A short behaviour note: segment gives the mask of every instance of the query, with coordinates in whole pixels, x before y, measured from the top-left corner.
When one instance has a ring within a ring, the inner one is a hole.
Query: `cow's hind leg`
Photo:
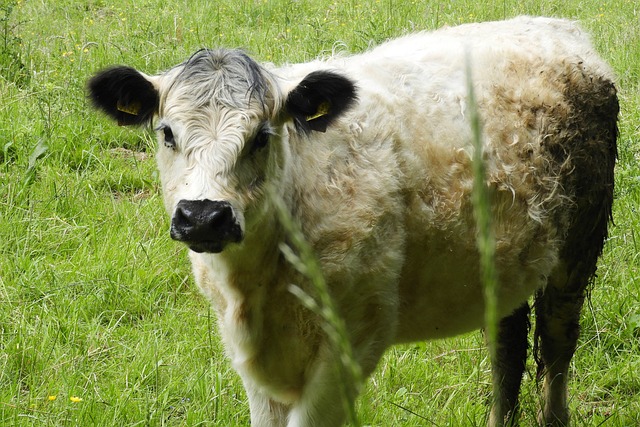
[[[526,363],[528,344],[528,334],[530,325],[529,318],[530,310],[529,305],[526,303],[511,314],[500,321],[495,356],[492,360],[492,372],[494,399],[488,425],[492,427],[505,426],[513,426],[517,424],[518,412],[518,396],[522,378]]]
[[[543,406],[538,419],[539,423],[544,426],[566,426],[569,422],[569,415],[567,403],[567,391],[568,373],[571,360],[576,349],[579,336],[579,320],[589,279],[589,275],[579,274],[575,271],[569,275],[563,272],[557,272],[550,279],[547,287],[538,293],[535,304],[536,314],[535,351],[538,362],[538,376],[543,378]]]

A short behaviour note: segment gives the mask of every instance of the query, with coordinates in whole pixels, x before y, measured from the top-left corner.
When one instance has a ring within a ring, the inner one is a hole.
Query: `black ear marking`
[[[150,122],[158,111],[159,103],[159,95],[153,84],[139,72],[131,67],[119,66],[98,72],[87,83],[88,94],[94,107],[101,110],[117,121],[119,125],[138,125]]]
[[[287,112],[294,120],[297,129],[304,132],[316,131],[325,132],[327,128],[334,120],[351,107],[357,98],[355,84],[347,78],[337,73],[330,71],[314,71],[306,76],[289,94],[287,98],[285,108]]]

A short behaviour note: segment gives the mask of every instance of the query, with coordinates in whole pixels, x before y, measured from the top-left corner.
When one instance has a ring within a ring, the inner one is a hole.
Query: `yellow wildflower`
[[[76,403],[81,402],[83,399],[81,397],[75,396],[71,396],[70,399],[71,402]]]

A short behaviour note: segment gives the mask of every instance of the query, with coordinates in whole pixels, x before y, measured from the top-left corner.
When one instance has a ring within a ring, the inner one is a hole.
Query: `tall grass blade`
[[[288,236],[291,246],[281,243],[280,248],[286,259],[302,274],[309,280],[311,287],[308,291],[295,284],[290,285],[289,290],[301,301],[303,305],[321,318],[323,322],[323,328],[334,350],[339,361],[338,367],[343,396],[342,400],[350,423],[354,426],[360,426],[354,405],[355,399],[358,395],[363,381],[360,367],[354,356],[346,326],[335,305],[323,276],[321,268],[313,250],[305,238],[299,226],[291,216],[282,199],[274,188],[270,190],[270,198],[277,211],[278,217]]]
[[[480,258],[480,264],[481,278],[484,290],[485,308],[485,325],[488,345],[491,358],[495,361],[495,354],[498,330],[497,289],[497,274],[495,266],[495,238],[491,215],[491,194],[486,182],[486,166],[484,160],[484,150],[482,136],[481,120],[479,114],[473,84],[471,59],[468,51],[465,58],[467,86],[469,119],[471,126],[474,147],[473,164],[474,183],[473,190],[473,204],[477,233],[476,239]]]

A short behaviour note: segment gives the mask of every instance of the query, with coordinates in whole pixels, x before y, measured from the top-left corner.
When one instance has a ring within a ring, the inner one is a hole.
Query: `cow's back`
[[[493,194],[492,216],[495,228],[502,314],[507,314],[545,283],[566,247],[565,240],[577,206],[588,208],[580,199],[579,183],[592,168],[611,175],[616,142],[599,132],[584,146],[585,134],[578,128],[604,120],[598,107],[588,103],[607,104],[608,132],[615,132],[615,96],[610,68],[595,54],[587,37],[569,21],[525,17],[511,21],[469,25],[427,33],[419,33],[387,43],[365,54],[311,63],[313,67],[338,68],[357,82],[359,98],[357,105],[334,129],[314,138],[313,147],[303,145],[299,150],[301,174],[309,178],[299,186],[311,201],[304,207],[306,231],[331,275],[355,277],[366,271],[384,272],[392,296],[396,276],[400,290],[398,341],[448,336],[482,326],[483,312],[471,195],[473,141],[470,128],[467,78],[472,77],[482,124],[488,179]],[[605,176],[596,192],[607,193],[612,176]],[[592,159],[577,166],[572,161],[574,156]],[[595,165],[606,154],[608,165]],[[590,210],[600,215],[600,205]]]

